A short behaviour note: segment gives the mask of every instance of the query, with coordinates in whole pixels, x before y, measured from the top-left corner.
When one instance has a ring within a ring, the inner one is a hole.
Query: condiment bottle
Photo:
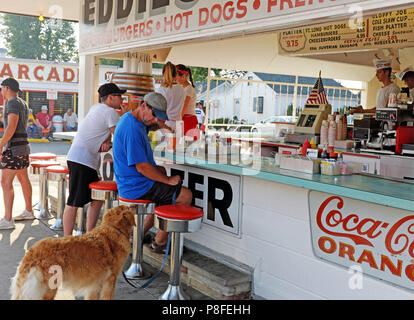
[[[302,146],[301,152],[302,156],[306,156],[307,154],[307,149],[310,148],[311,148],[310,142],[309,141],[307,137],[306,139]]]
[[[327,146],[325,145],[321,153],[321,157],[322,159],[326,159],[327,157]]]
[[[344,114],[342,119],[343,121],[343,139],[346,140],[347,140],[347,118],[346,114]]]
[[[310,146],[312,149],[316,149],[316,144],[313,137],[312,138],[310,142]]]

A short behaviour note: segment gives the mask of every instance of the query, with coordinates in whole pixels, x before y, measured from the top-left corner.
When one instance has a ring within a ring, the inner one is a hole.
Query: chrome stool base
[[[159,296],[158,300],[190,300],[189,296],[183,293],[180,287],[180,285],[173,285],[169,284],[167,289],[163,294]]]
[[[130,267],[128,269],[125,273],[125,276],[129,279],[133,280],[142,279],[147,279],[151,277],[153,275],[152,274],[144,270],[143,269],[141,264],[139,263],[131,263]]]

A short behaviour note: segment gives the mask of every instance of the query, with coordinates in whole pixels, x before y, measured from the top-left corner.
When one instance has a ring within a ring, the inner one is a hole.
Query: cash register
[[[329,104],[306,104],[301,112],[295,125],[293,134],[287,134],[285,141],[287,142],[298,143],[303,144],[307,137],[309,142],[314,138],[315,143],[319,143],[320,133],[321,129],[322,121],[328,119],[328,115],[332,113],[332,106]]]

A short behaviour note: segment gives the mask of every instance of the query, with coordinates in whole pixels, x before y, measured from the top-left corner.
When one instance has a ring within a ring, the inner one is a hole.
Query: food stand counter
[[[193,191],[194,205],[202,207],[205,213],[202,229],[197,233],[186,235],[186,242],[206,247],[218,259],[223,256],[232,261],[249,266],[253,271],[253,294],[270,299],[414,299],[414,265],[410,264],[413,257],[413,241],[412,226],[414,202],[414,184],[397,180],[391,181],[375,176],[358,175],[338,176],[313,175],[269,166],[264,158],[260,158],[248,166],[230,164],[230,159],[216,163],[195,157],[168,154],[156,157],[157,163],[166,167],[169,174],[181,174],[185,185]]]

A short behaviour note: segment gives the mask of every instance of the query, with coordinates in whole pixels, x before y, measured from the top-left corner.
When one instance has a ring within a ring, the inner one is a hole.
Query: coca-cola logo
[[[368,218],[361,218],[358,213],[350,212],[343,212],[344,200],[338,196],[332,196],[323,201],[317,212],[316,220],[317,224],[321,231],[331,236],[351,239],[355,245],[363,245],[375,247],[374,240],[384,241],[384,245],[387,251],[393,255],[400,255],[408,252],[410,257],[414,258],[414,215],[405,216],[397,221],[392,223],[385,221]]]

